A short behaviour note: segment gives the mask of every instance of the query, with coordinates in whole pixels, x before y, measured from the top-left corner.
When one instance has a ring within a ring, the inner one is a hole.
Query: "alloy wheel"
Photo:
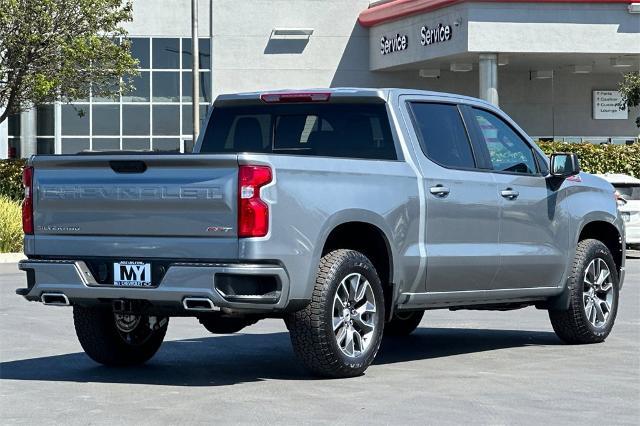
[[[585,314],[590,323],[596,328],[600,328],[606,325],[611,314],[615,295],[613,289],[613,284],[610,270],[606,262],[601,258],[594,258],[588,265],[584,272],[583,285],[583,303]]]
[[[338,346],[344,354],[350,357],[357,357],[367,350],[373,340],[377,319],[376,300],[370,283],[362,274],[353,273],[346,276],[338,285],[333,304],[333,329]]]

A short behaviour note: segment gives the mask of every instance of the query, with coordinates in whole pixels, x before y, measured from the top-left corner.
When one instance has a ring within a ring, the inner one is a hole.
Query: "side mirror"
[[[577,155],[573,153],[553,153],[550,158],[551,162],[550,173],[552,177],[565,178],[577,175],[580,173],[580,167]]]

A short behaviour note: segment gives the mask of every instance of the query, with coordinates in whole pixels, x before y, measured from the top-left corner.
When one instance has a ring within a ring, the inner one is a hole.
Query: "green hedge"
[[[22,215],[20,203],[0,195],[0,253],[13,252],[23,252]]]
[[[3,196],[9,199],[18,201],[23,198],[24,191],[22,185],[22,171],[25,164],[25,160],[18,159],[14,160],[0,160],[0,196]]]
[[[582,170],[589,173],[620,173],[630,175],[640,179],[640,144],[624,145],[617,145],[609,144],[597,145],[588,143],[574,144],[559,142],[538,142],[538,146],[548,155],[554,152],[572,152],[577,154],[579,158]]]

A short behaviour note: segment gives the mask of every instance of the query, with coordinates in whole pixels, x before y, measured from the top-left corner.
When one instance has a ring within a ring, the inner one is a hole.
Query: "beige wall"
[[[213,94],[272,89],[349,86],[372,87],[402,87],[451,92],[474,96],[478,95],[477,59],[473,71],[468,73],[451,73],[445,63],[440,79],[418,78],[417,69],[397,71],[370,71],[370,56],[380,55],[378,49],[370,53],[370,30],[357,24],[357,15],[369,5],[367,0],[200,0],[201,35],[207,35],[209,22],[203,14],[213,4]],[[614,89],[620,79],[620,72],[580,75],[570,74],[565,66],[556,72],[553,95],[553,115],[551,80],[530,80],[528,71],[508,66],[499,68],[499,86],[501,107],[510,114],[532,135],[546,136],[552,133],[562,136],[633,136],[639,134],[634,122],[634,112],[627,121],[593,120],[591,98],[593,89]],[[135,0],[134,5],[135,21],[131,28],[132,34],[149,35],[190,35],[190,0]],[[313,28],[314,34],[307,40],[270,40],[271,30],[276,27]],[[634,30],[633,24],[640,21],[640,15],[635,15],[636,20],[627,21],[617,28],[629,37],[639,37],[640,29]],[[490,9],[481,9],[483,5],[469,4],[479,26],[485,25]],[[514,5],[510,13],[514,20],[523,20],[531,5]],[[451,8],[440,11],[434,22],[462,13],[468,5],[463,8]],[[617,10],[603,13],[602,20],[608,22],[628,15]],[[571,4],[561,8],[565,16],[555,16],[556,20],[571,20]],[[614,26],[605,23],[600,30],[611,32]],[[575,44],[588,48],[590,42],[573,40]],[[598,6],[587,16],[594,20],[598,14]],[[542,21],[551,19],[548,14],[536,18]],[[479,42],[474,42],[476,47],[483,45]]]
[[[154,36],[191,37],[191,0],[133,0],[133,21],[124,25],[129,32],[131,36]],[[210,36],[210,21],[212,0],[198,0],[199,37]]]
[[[357,17],[360,11],[368,7],[368,0],[215,0],[213,15],[214,86],[217,93],[280,88],[324,87],[330,86],[337,69],[362,73],[368,71],[368,32],[356,25]],[[307,44],[302,40],[269,40],[270,33],[274,27],[313,28],[314,32]],[[356,44],[360,48],[351,51],[349,57],[343,54],[348,44]]]

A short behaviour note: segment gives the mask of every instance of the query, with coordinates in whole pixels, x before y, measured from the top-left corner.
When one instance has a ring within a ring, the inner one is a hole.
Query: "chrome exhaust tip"
[[[187,297],[183,299],[183,305],[185,310],[194,311],[200,311],[204,312],[211,311],[217,311],[221,309],[215,306],[211,300],[207,298],[201,297]]]
[[[41,301],[44,305],[55,306],[70,306],[69,300],[65,294],[59,293],[43,293],[41,296]]]

